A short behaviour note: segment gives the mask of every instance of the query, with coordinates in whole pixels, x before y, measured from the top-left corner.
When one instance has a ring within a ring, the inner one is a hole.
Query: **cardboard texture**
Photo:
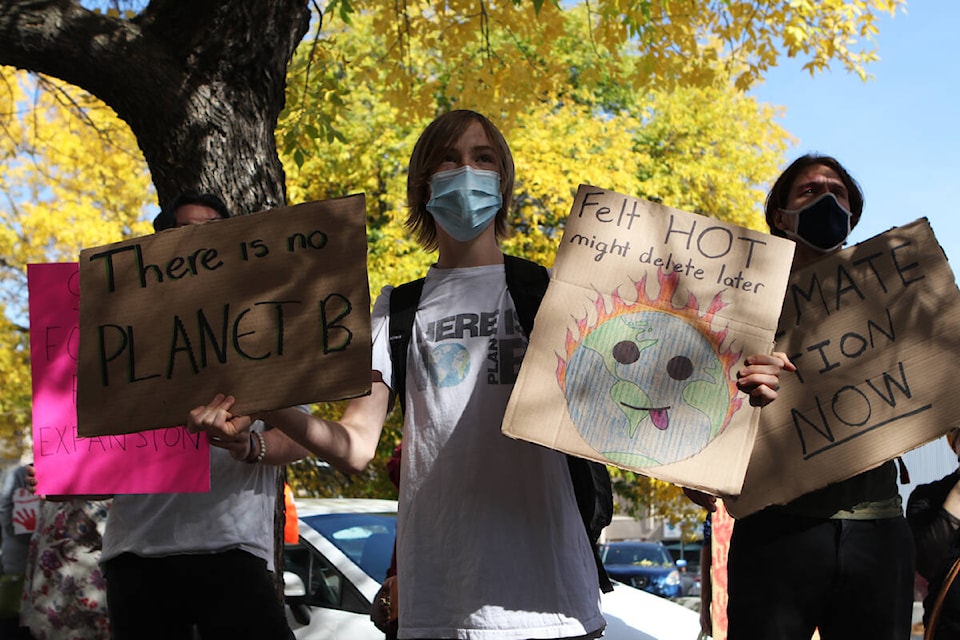
[[[502,430],[508,435],[668,481],[714,493],[737,494],[740,490],[757,427],[758,411],[736,387],[736,373],[747,354],[770,353],[793,253],[794,243],[737,226],[581,184],[568,219],[551,278],[505,417]]]
[[[32,427],[34,462],[37,472],[37,492],[42,495],[80,495],[154,493],[207,492],[210,486],[210,462],[209,445],[205,435],[188,433],[181,427],[115,436],[78,438],[76,401],[79,334],[79,268],[77,263],[28,264],[32,391]]]
[[[784,375],[778,399],[762,411],[761,424],[741,496],[724,500],[729,513],[739,518],[772,504],[783,504],[806,493],[859,474],[939,436],[960,422],[960,397],[955,388],[955,363],[960,353],[960,310],[955,279],[926,218],[894,229],[793,273],[786,295],[778,333],[777,350],[785,352],[798,367],[797,373]]]
[[[308,203],[207,224],[182,227],[146,237],[82,251],[80,260],[81,302],[78,419],[81,436],[116,434],[182,424],[192,408],[210,401],[217,392],[235,395],[238,400],[232,411],[241,414],[318,401],[329,401],[365,395],[370,389],[370,308],[366,266],[365,199],[362,194],[326,201]]]

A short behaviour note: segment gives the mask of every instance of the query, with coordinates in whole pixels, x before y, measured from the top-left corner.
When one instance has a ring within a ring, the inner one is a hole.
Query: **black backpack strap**
[[[578,508],[592,547],[598,574],[600,589],[605,593],[611,592],[613,587],[599,554],[598,540],[603,529],[611,523],[613,510],[612,487],[609,472],[604,464],[570,455],[566,457]]]
[[[399,400],[401,412],[405,411],[405,382],[407,355],[415,317],[425,280],[422,278],[396,287],[391,291],[389,323],[389,343],[392,365],[392,382],[393,400]]]
[[[549,283],[549,271],[541,265],[525,259],[504,254],[504,265],[507,288],[513,300],[519,322],[527,336],[531,335],[536,315]]]

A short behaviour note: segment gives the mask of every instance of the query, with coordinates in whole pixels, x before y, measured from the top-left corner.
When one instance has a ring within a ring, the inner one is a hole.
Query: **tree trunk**
[[[285,204],[284,174],[276,150],[274,131],[283,104],[287,62],[309,26],[310,13],[305,0],[152,0],[142,12],[130,19],[99,14],[83,9],[76,0],[5,0],[0,9],[0,63],[56,77],[92,93],[114,109],[132,129],[149,166],[161,206],[168,204],[183,190],[194,189],[221,194],[235,213],[248,213]]]

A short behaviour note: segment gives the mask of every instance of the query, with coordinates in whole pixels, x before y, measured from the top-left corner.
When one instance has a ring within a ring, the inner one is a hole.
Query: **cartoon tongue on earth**
[[[669,424],[668,411],[669,407],[663,408],[649,409],[649,415],[655,427],[661,430],[666,430]]]

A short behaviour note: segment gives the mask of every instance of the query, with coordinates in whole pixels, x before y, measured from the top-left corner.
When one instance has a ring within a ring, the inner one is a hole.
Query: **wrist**
[[[238,441],[236,446],[231,446],[227,448],[233,459],[240,462],[244,462],[249,458],[254,447],[254,446],[249,437],[242,441]],[[245,442],[245,447],[238,446],[243,442]]]

